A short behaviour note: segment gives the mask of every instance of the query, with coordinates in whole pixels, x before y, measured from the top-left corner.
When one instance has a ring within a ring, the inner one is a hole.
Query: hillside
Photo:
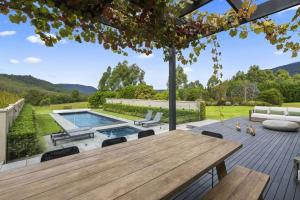
[[[273,72],[275,72],[281,69],[283,69],[289,72],[290,75],[292,76],[296,74],[300,73],[300,62],[297,62],[293,63],[277,67],[272,69]]]
[[[0,90],[4,90],[16,93],[25,93],[26,91],[33,90],[38,90],[42,92],[51,93],[53,94],[58,93],[68,93],[73,90],[76,89],[80,91],[78,92],[85,94],[89,94],[96,90],[95,88],[88,86],[81,85],[67,84],[54,84],[50,82],[36,78],[32,76],[28,75],[14,75],[0,74]]]
[[[97,89],[91,86],[87,86],[78,84],[55,84],[57,87],[63,90],[70,91],[74,90],[78,90],[81,93],[85,94],[89,94],[93,93],[97,91]]]

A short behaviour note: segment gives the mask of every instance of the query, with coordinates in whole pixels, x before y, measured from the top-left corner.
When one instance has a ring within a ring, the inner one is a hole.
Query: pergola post
[[[171,47],[169,51],[169,130],[176,130],[176,51],[174,47]]]

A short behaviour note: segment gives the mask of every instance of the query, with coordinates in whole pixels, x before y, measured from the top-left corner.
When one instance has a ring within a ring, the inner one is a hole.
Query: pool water
[[[125,122],[107,117],[89,112],[78,112],[76,113],[61,113],[60,115],[75,125],[80,128],[89,127],[95,127],[109,125],[111,125],[123,123]]]
[[[136,134],[142,130],[139,130],[139,129],[129,126],[124,126],[120,127],[117,127],[103,130],[99,131],[97,131],[105,135],[110,138],[121,137],[123,137],[131,135]]]

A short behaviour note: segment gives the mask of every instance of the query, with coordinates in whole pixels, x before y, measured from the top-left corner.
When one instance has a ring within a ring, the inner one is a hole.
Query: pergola
[[[72,16],[73,11],[77,14],[81,15],[80,24],[82,29],[92,29],[91,32],[98,28],[93,26],[93,22],[122,31],[122,28],[130,29],[127,24],[122,27],[115,19],[103,17],[103,8],[107,5],[113,4],[117,0],[91,0],[87,1],[79,0],[64,0],[60,1],[56,0],[44,1],[33,0],[23,3],[5,0],[0,3],[0,12],[7,14],[9,12],[8,8],[26,13],[32,20],[37,29],[41,28],[43,31],[42,35],[47,36],[47,32],[50,32],[45,24],[39,25],[37,18],[41,16],[46,18],[47,17],[54,21],[52,15],[48,13],[48,9],[38,9],[34,11],[31,10],[33,2],[38,2],[41,4],[46,4],[51,5],[52,8],[58,8],[62,5],[65,9],[66,13],[59,15],[56,20],[64,20],[64,14]],[[252,12],[250,16],[244,17],[240,17],[236,25],[232,27],[232,24],[228,23],[228,26],[213,27],[210,23],[206,25],[207,30],[203,30],[197,26],[193,27],[193,32],[188,37],[187,42],[196,41],[198,33],[203,38],[231,28],[234,28],[238,25],[240,25],[263,18],[270,15],[295,6],[300,5],[300,0],[268,0],[256,5],[256,9]],[[180,51],[184,48],[188,48],[188,45],[183,46],[174,44],[178,41],[170,39],[167,43],[163,44],[168,51],[169,70],[169,130],[176,130],[176,49]],[[181,26],[184,32],[185,25],[190,26],[189,22],[184,17],[190,14],[209,3],[213,0],[187,0],[185,1],[181,1],[179,12],[171,13],[165,13],[164,10],[157,14],[166,18],[171,17],[176,28]],[[245,10],[243,6],[244,0],[226,0],[228,4],[232,7],[233,11],[236,15]],[[152,0],[127,0],[120,2],[129,4],[141,8],[144,6],[157,1]],[[11,17],[16,23],[25,22],[21,15],[15,18]],[[145,35],[154,23],[151,18],[147,24],[150,28],[144,30]],[[121,13],[130,17],[136,19],[136,13]],[[148,43],[157,42],[155,37],[151,37],[147,41]],[[66,21],[63,23],[76,27],[73,21]],[[163,32],[159,36],[166,38],[169,32]],[[131,37],[130,32],[125,33],[125,40]],[[60,34],[60,36],[68,35],[64,29]],[[122,49],[132,41],[126,41],[125,45],[120,45]],[[157,20],[165,27],[165,21],[159,21],[160,19]],[[156,2],[164,3],[169,2],[161,0]],[[151,34],[155,34],[156,29],[153,29]],[[89,13],[88,16],[81,16],[86,13]],[[171,33],[177,33],[175,28]],[[118,4],[119,8],[122,8],[122,5]],[[103,39],[110,40],[110,38],[108,37]],[[179,1],[169,1],[176,3]],[[139,35],[142,39],[144,35]],[[112,44],[110,49],[114,49]],[[118,45],[114,47],[118,50]],[[55,26],[61,26],[56,23]],[[79,40],[81,43],[81,39],[79,35]],[[145,41],[139,41],[140,44]],[[154,18],[157,15],[153,14]],[[102,33],[97,33],[101,36]],[[49,28],[51,26],[47,24]],[[207,29],[212,29],[208,31]]]

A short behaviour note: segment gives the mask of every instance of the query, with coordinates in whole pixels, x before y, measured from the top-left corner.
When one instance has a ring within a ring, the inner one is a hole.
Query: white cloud
[[[41,39],[39,35],[32,35],[30,36],[29,36],[25,39],[32,43],[36,44],[40,44],[44,45],[46,43],[42,40]],[[62,44],[66,44],[67,42],[67,41],[63,39],[58,43]],[[56,36],[52,34],[48,34],[48,36],[54,37]]]
[[[24,59],[24,62],[30,64],[37,64],[43,61],[39,58],[35,57],[28,57]]]
[[[40,44],[44,44],[44,41],[41,40],[39,35],[33,35],[29,36],[26,38],[29,42],[34,43]]]
[[[278,13],[280,14],[291,11],[293,11],[297,10],[300,6],[300,5],[299,5],[292,7],[288,9],[284,10]]]
[[[12,64],[19,64],[21,62],[19,60],[15,59],[11,59],[8,61]]]
[[[185,67],[183,68],[185,73],[192,72],[193,71],[191,67]]]
[[[273,53],[276,55],[282,55],[283,53],[283,51],[277,51]]]
[[[138,57],[138,58],[143,59],[151,58],[154,57],[154,54],[150,54],[148,55],[144,54],[140,54]]]
[[[4,31],[0,32],[0,37],[11,36],[16,34],[16,31]]]

